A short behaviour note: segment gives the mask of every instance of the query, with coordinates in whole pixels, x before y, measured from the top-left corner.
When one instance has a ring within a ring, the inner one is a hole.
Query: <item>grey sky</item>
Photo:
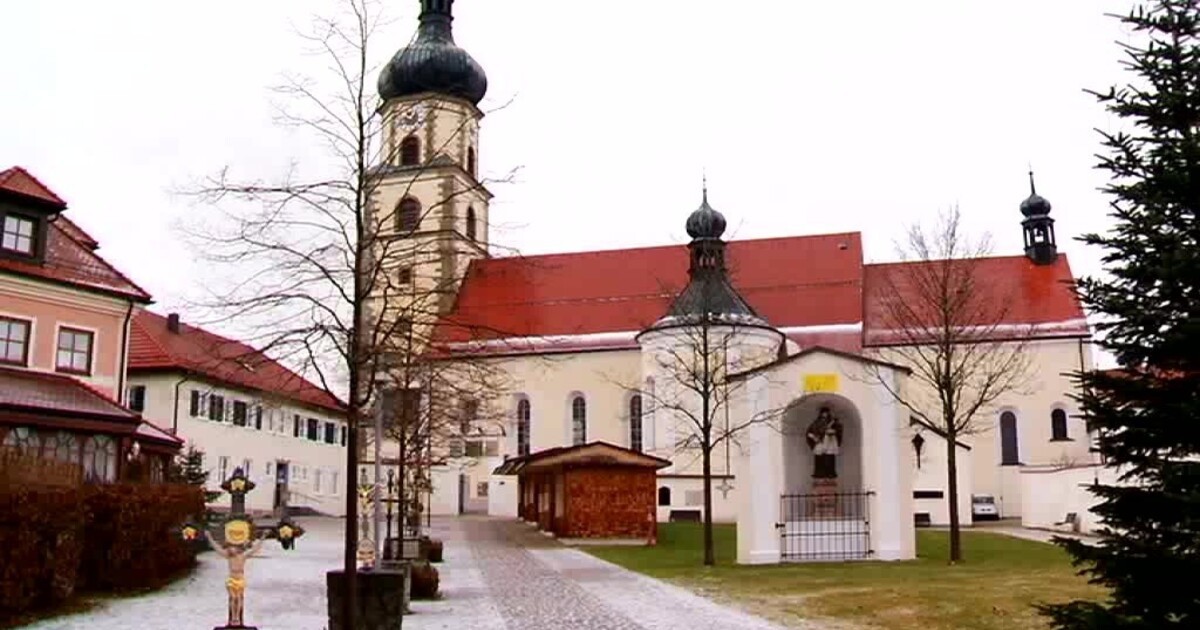
[[[972,233],[992,232],[996,253],[1020,253],[1019,203],[1028,193],[1025,170],[1032,161],[1041,193],[1054,204],[1059,240],[1078,276],[1099,271],[1099,253],[1070,240],[1074,235],[1107,226],[1104,173],[1093,170],[1099,139],[1093,129],[1115,124],[1083,90],[1125,80],[1114,41],[1128,37],[1105,12],[1125,12],[1129,2],[1114,0],[911,1],[705,0],[457,0],[455,38],[485,67],[491,83],[484,109],[513,101],[484,120],[480,158],[485,175],[522,167],[516,183],[493,187],[493,239],[529,254],[684,242],[683,220],[699,201],[701,171],[708,170],[711,202],[729,218],[735,238],[862,230],[869,261],[889,259],[903,225],[958,203]],[[205,2],[8,0],[0,26],[5,92],[0,107],[0,167],[23,164],[69,202],[69,215],[100,240],[102,253],[169,307],[208,277],[188,256],[171,229],[172,220],[196,210],[169,190],[228,165],[245,175],[269,177],[308,151],[271,123],[270,88],[285,70],[302,72],[323,60],[304,55],[293,29],[337,0],[210,0]],[[373,42],[380,62],[407,41],[415,28],[418,0],[393,0],[384,4],[393,21]]]

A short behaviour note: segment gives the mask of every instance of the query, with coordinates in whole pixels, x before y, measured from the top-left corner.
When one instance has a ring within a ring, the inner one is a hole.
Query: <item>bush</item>
[[[0,485],[0,619],[36,606],[50,605],[69,598],[75,590],[83,540],[85,514],[80,500],[81,492],[76,488],[61,488]]]
[[[427,562],[414,562],[411,568],[411,580],[410,597],[414,600],[437,598],[439,586],[439,573],[437,569]]]
[[[160,586],[195,564],[196,548],[184,542],[179,534],[179,526],[191,518],[204,513],[204,497],[201,488],[180,484],[110,484],[84,487],[83,492],[87,526],[80,573],[81,582],[91,589],[114,590]]]

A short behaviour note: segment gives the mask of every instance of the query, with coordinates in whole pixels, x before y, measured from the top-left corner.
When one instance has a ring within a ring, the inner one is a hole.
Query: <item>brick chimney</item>
[[[169,332],[177,334],[180,332],[180,317],[178,313],[170,313],[167,318],[167,328]]]

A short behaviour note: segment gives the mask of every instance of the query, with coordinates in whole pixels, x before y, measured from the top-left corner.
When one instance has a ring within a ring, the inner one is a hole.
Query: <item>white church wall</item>
[[[516,518],[518,514],[518,479],[514,476],[493,475],[489,481],[488,504],[488,514],[492,516],[510,518]]]
[[[913,459],[913,491],[914,515],[927,515],[931,525],[949,525],[949,513],[948,468],[945,438],[925,428],[912,427],[908,441]],[[968,525],[972,523],[971,508],[971,496],[974,492],[972,474],[972,451],[960,446],[957,454],[958,510],[961,524]],[[924,440],[919,463],[910,438],[915,434],[920,434]]]
[[[997,400],[991,409],[981,412],[978,422],[979,432],[960,439],[972,447],[965,466],[969,467],[973,493],[993,496],[1005,517],[1019,517],[1022,507],[1020,465],[1002,465],[1000,415],[1009,410],[1016,416],[1019,460],[1022,465],[1045,465],[1055,463],[1089,463],[1093,460],[1085,424],[1071,395],[1076,389],[1069,375],[1080,368],[1091,369],[1093,362],[1090,344],[1078,339],[1042,339],[1028,342],[1026,352],[1030,353],[1030,372],[1023,386]],[[1068,440],[1052,441],[1050,414],[1059,407],[1067,413]],[[909,379],[910,396],[931,400],[933,390],[914,379]],[[900,357],[883,349],[872,352],[883,359],[900,362]]]
[[[1021,470],[1022,497],[1021,518],[1023,527],[1047,529],[1071,529],[1062,524],[1069,513],[1075,513],[1080,522],[1080,530],[1085,533],[1094,532],[1099,526],[1099,519],[1092,510],[1100,501],[1086,487],[1096,481],[1108,485],[1118,485],[1118,469],[1093,464],[1066,468],[1050,466],[1040,467],[1028,466]]]

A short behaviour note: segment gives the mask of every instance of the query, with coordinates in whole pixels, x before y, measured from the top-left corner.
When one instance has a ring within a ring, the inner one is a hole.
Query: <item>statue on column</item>
[[[825,479],[832,480],[837,478],[837,470],[836,465],[843,437],[843,425],[827,405],[819,409],[817,418],[809,426],[805,435],[808,446],[812,449],[814,458],[814,467],[812,475],[813,479]]]

